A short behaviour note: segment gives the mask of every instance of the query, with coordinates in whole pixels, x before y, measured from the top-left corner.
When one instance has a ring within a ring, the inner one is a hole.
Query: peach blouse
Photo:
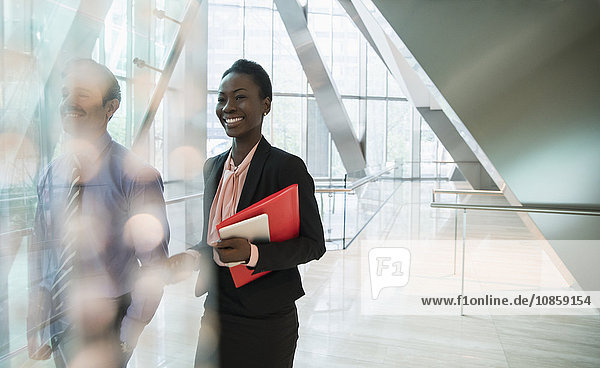
[[[236,167],[233,160],[231,150],[225,162],[223,171],[210,211],[208,227],[207,243],[213,247],[220,239],[216,228],[216,225],[235,214],[251,161],[258,146],[258,142],[250,151],[243,160],[240,165]],[[258,260],[258,249],[255,244],[251,244],[251,255],[247,266],[254,267]],[[220,260],[217,252],[213,248],[213,260],[220,266],[229,266]]]

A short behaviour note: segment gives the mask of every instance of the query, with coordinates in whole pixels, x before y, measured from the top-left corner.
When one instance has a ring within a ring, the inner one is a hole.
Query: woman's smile
[[[251,148],[260,140],[263,117],[270,107],[270,97],[262,97],[262,93],[260,87],[254,80],[252,76],[241,73],[231,73],[223,77],[219,86],[217,102],[215,109],[216,114],[225,130],[226,134],[234,139],[236,145],[243,142]]]
[[[241,117],[230,117],[224,119],[228,127],[232,127],[238,124],[235,124],[243,120],[245,118]]]

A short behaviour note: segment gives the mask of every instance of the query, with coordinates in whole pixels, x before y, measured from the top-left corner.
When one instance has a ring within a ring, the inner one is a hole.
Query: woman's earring
[[[264,111],[263,116],[267,116],[267,112],[265,112]]]

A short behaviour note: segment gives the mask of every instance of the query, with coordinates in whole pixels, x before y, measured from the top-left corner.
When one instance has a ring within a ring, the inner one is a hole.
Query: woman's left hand
[[[251,250],[250,243],[247,239],[243,238],[231,238],[229,239],[221,240],[217,243],[214,246],[218,254],[220,259],[222,263],[243,262],[248,262],[250,258]]]

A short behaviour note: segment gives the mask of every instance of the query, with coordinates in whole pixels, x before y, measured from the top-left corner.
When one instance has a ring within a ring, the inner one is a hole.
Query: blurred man
[[[112,139],[107,130],[107,124],[119,107],[121,96],[119,84],[110,70],[90,59],[77,59],[69,62],[63,73],[62,98],[60,110],[64,130],[67,134],[63,144],[63,154],[53,161],[41,176],[38,188],[38,204],[30,260],[30,304],[28,314],[28,343],[30,358],[39,360],[48,359],[52,353],[57,367],[125,367],[143,329],[152,318],[161,300],[163,286],[162,267],[168,254],[169,231],[163,194],[163,184],[159,173]]]

